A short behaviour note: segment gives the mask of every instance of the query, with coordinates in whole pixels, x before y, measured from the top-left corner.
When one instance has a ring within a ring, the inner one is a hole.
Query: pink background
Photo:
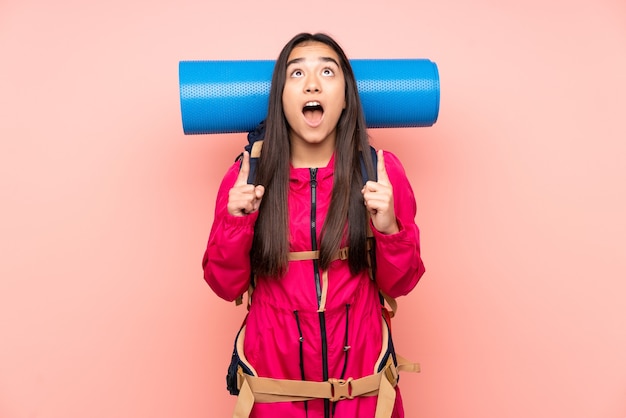
[[[326,31],[337,38],[352,58],[428,57],[439,65],[442,88],[440,120],[433,128],[370,131],[375,145],[399,154],[416,191],[427,273],[414,292],[401,300],[394,326],[399,352],[422,363],[423,373],[401,377],[408,417],[438,418],[517,417],[626,418],[626,4],[622,0],[526,1],[345,1],[157,1],[1,0],[0,5],[0,255],[0,418],[118,418],[229,417],[235,399],[226,394],[224,377],[235,332],[245,311],[215,297],[202,279],[200,263],[211,223],[216,189],[221,176],[245,142],[245,135],[183,136],[178,97],[178,61],[194,59],[274,59],[285,42],[298,31]]]

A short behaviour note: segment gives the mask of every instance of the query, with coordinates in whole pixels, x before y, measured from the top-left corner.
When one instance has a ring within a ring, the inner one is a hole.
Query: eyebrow
[[[331,62],[340,67],[339,63],[334,59],[335,58],[322,56],[318,58],[318,61],[325,62]],[[296,58],[287,62],[287,67],[291,66],[290,65],[299,63],[305,61],[305,57],[299,57],[301,58]]]

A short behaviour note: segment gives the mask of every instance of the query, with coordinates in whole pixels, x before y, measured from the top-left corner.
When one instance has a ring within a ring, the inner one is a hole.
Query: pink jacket
[[[420,255],[419,230],[415,223],[416,205],[412,189],[401,164],[395,155],[385,152],[386,169],[393,188],[395,210],[400,232],[393,235],[382,235],[373,228],[376,244],[376,282],[372,281],[366,271],[352,277],[346,260],[333,261],[328,271],[328,286],[325,312],[318,312],[319,285],[315,280],[313,260],[291,261],[285,278],[278,279],[258,277],[247,321],[244,353],[260,376],[298,380],[323,381],[329,378],[358,378],[372,374],[382,344],[381,313],[379,290],[394,298],[411,292],[425,271]],[[237,162],[227,172],[218,191],[214,221],[203,261],[204,278],[216,294],[226,300],[233,301],[248,289],[250,274],[249,254],[257,214],[237,218],[227,213],[228,193],[236,179],[239,167]],[[289,189],[290,251],[311,251],[312,169],[291,168]],[[254,405],[251,417],[324,417],[325,400]],[[316,170],[316,202],[314,210],[318,245],[320,232],[328,209],[333,182],[334,157],[327,166]],[[337,418],[373,417],[376,406],[376,397],[361,397],[330,404],[330,416]],[[398,388],[393,417],[404,417]]]

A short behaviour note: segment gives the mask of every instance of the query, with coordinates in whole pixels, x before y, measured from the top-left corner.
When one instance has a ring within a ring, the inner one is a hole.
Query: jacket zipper
[[[317,168],[310,168],[311,199],[310,226],[311,232],[311,247],[313,251],[317,251],[316,216],[316,203],[317,173]],[[321,293],[322,295],[321,282],[318,264],[318,260],[313,260],[314,266],[314,275],[317,298],[318,309],[321,303]]]
[[[317,168],[310,168],[311,198],[311,244],[313,252],[317,250],[316,217],[316,199],[317,177]],[[325,316],[324,312],[318,312],[321,335],[322,363],[322,381],[328,381],[328,367],[327,340],[325,320]],[[318,308],[320,307],[322,293],[319,266],[318,260],[314,258],[313,262],[314,274],[317,298]],[[324,414],[325,418],[330,418],[330,401],[324,398]]]

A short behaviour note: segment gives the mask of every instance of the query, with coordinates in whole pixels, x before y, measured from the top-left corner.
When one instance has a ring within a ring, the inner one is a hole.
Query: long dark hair
[[[256,222],[251,255],[253,273],[262,276],[281,277],[288,268],[289,230],[287,196],[289,184],[290,158],[289,126],[282,107],[282,95],[285,84],[288,57],[294,48],[309,43],[321,43],[330,47],[337,53],[344,76],[346,105],[338,122],[335,148],[334,181],[329,210],[321,234],[319,267],[326,270],[338,250],[348,224],[349,265],[352,275],[368,267],[366,242],[367,228],[367,215],[361,193],[363,183],[360,158],[362,152],[369,178],[373,178],[374,169],[369,147],[369,141],[355,77],[349,61],[339,44],[326,34],[301,33],[292,38],[283,48],[275,64],[271,83],[264,145],[258,165],[255,183],[265,185],[265,193],[259,209],[259,216]]]

